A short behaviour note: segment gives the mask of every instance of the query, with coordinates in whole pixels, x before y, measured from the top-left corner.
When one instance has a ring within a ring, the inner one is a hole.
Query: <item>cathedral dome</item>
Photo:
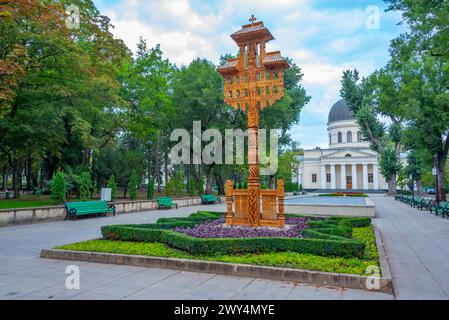
[[[345,120],[352,120],[356,119],[354,114],[349,108],[346,103],[343,99],[341,99],[333,105],[329,113],[328,119],[328,123]]]

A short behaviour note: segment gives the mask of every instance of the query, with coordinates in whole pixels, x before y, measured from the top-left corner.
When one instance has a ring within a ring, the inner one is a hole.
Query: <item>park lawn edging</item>
[[[163,268],[194,272],[212,273],[217,274],[265,279],[283,281],[290,281],[316,285],[332,286],[355,289],[368,290],[367,285],[370,281],[369,277],[360,275],[325,272],[266,266],[243,264],[187,259],[121,254],[53,249],[42,249],[40,257],[43,258],[76,261],[133,266],[152,268]],[[378,249],[382,275],[379,279],[379,287],[369,290],[393,294],[393,286],[391,277],[379,233],[374,226]]]

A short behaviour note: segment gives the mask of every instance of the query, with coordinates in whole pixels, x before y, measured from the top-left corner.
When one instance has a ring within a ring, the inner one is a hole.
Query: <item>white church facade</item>
[[[386,179],[379,173],[378,154],[370,149],[368,142],[362,140],[360,129],[353,112],[349,109],[344,100],[341,100],[334,104],[329,113],[328,120],[329,149],[317,148],[304,151],[304,155],[299,158],[300,162],[298,176],[298,182],[302,185],[304,190],[311,191],[323,190],[342,191],[367,191],[388,190]]]

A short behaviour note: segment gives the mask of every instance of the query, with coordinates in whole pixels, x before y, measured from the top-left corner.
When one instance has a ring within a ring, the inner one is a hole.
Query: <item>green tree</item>
[[[129,189],[130,199],[132,200],[136,200],[137,196],[137,188],[138,180],[137,175],[135,171],[133,171],[130,178],[129,183]]]
[[[200,176],[199,178],[198,176],[197,187],[197,195],[200,196],[204,194],[204,177]]]
[[[113,175],[111,175],[108,181],[107,187],[111,189],[111,200],[114,202],[117,196],[117,185],[115,180],[115,176]]]
[[[57,172],[54,176],[52,180],[51,189],[51,197],[54,201],[58,203],[62,203],[65,201],[66,197],[66,183],[64,173],[60,172]]]
[[[148,200],[152,200],[154,199],[155,189],[155,182],[153,177],[151,177],[149,178],[148,187]]]
[[[195,194],[196,188],[194,179],[191,177],[189,181],[189,196],[194,196]]]
[[[80,177],[79,181],[80,189],[80,196],[81,200],[85,201],[89,199],[92,191],[92,182],[90,174],[87,172],[83,172]]]

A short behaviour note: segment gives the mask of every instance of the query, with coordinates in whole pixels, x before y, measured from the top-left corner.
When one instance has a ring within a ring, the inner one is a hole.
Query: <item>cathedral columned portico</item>
[[[317,148],[309,150],[305,150],[303,157],[300,157],[301,162],[298,174],[298,180],[305,190],[338,190],[349,191],[386,190],[388,187],[384,177],[379,173],[378,158],[378,154],[370,149],[369,142],[363,141],[361,132],[354,115],[349,109],[344,100],[340,100],[330,109],[328,120],[328,126],[329,148]]]

